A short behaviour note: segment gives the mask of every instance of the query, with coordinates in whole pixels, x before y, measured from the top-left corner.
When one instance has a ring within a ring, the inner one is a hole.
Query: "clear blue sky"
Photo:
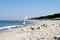
[[[24,18],[25,16],[32,17],[37,17],[45,15],[49,15],[50,13],[50,15],[56,13],[60,13],[60,0],[0,0],[0,20],[18,20]]]

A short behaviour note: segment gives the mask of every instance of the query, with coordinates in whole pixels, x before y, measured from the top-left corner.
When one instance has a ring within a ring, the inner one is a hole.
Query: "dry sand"
[[[42,20],[40,21],[36,21],[38,22],[34,24],[36,25],[29,25],[25,27],[17,28],[9,30],[8,30],[1,32],[0,33],[0,40],[53,40],[53,37],[59,35],[60,35],[60,21],[58,20]]]

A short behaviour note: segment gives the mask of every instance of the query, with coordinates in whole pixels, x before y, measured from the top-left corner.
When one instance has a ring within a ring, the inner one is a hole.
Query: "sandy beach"
[[[38,23],[35,23],[35,25],[28,25],[25,27],[17,28],[9,30],[8,30],[1,32],[0,33],[0,40],[53,40],[53,37],[56,36],[60,35],[60,21],[58,20],[42,20],[38,21],[40,20],[34,20]]]

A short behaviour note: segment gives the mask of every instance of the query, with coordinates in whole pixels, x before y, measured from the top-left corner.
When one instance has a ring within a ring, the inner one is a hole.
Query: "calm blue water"
[[[23,21],[11,20],[0,20],[0,27],[10,26],[17,25],[23,25]],[[31,22],[26,21],[26,24],[30,24]]]

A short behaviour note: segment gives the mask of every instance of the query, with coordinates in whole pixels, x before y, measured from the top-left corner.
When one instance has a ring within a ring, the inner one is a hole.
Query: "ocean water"
[[[23,22],[25,21],[21,21],[13,20],[0,20],[0,27],[12,26],[17,25],[23,25]],[[33,23],[30,21],[26,21],[26,25],[27,24]]]

